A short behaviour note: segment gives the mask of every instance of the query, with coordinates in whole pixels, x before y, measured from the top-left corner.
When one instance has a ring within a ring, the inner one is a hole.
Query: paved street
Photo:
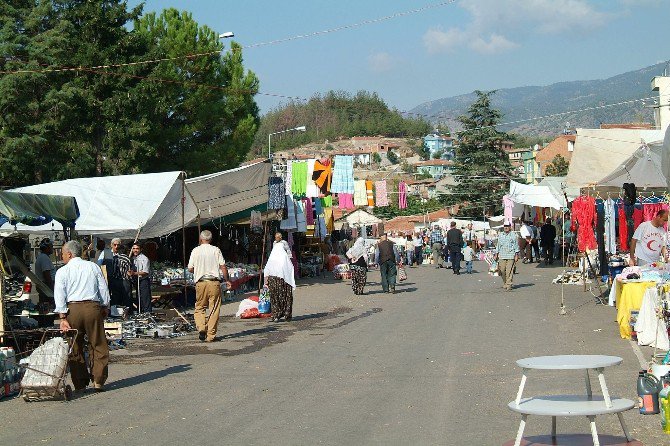
[[[274,324],[266,320],[241,321],[233,318],[238,302],[226,304],[220,327],[223,341],[210,345],[197,343],[196,335],[164,341],[134,341],[127,350],[114,352],[107,393],[87,394],[71,402],[26,403],[19,399],[0,402],[4,424],[0,438],[3,445],[231,444],[236,445],[386,444],[401,445],[497,445],[514,438],[520,417],[505,407],[515,397],[521,374],[514,361],[522,357],[552,354],[606,354],[622,356],[624,364],[606,371],[611,394],[633,399],[639,362],[629,342],[619,338],[614,308],[594,305],[592,297],[577,286],[565,286],[566,307],[573,309],[567,316],[559,316],[560,286],[550,282],[561,269],[520,264],[514,292],[502,293],[499,281],[483,272],[460,276],[428,266],[408,269],[409,280],[399,286],[397,295],[381,294],[378,271],[370,271],[366,296],[354,297],[348,283],[329,279],[302,281],[297,291],[293,322]],[[524,395],[583,392],[583,373],[536,371],[530,374]],[[640,416],[635,409],[624,415],[632,434],[649,446],[663,443],[659,416]],[[558,432],[590,432],[586,418],[558,419]],[[529,417],[526,436],[548,434],[551,426],[550,417]],[[622,436],[616,416],[604,416],[597,419],[600,432]],[[475,262],[475,269],[484,270],[484,262]]]

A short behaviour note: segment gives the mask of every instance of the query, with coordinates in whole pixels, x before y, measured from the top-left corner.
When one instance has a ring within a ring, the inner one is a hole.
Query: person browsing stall
[[[193,273],[196,284],[196,299],[194,317],[200,341],[214,342],[216,336],[220,314],[221,298],[221,277],[228,288],[231,288],[228,271],[221,251],[218,247],[211,245],[212,233],[208,230],[204,230],[199,234],[200,245],[192,250],[188,264],[188,270]],[[209,319],[205,314],[209,308]]]
[[[35,274],[48,288],[53,289],[54,283],[53,285],[52,273],[54,269],[54,266],[51,260],[50,256],[53,252],[53,246],[52,242],[48,237],[41,240],[39,246],[40,252],[37,257],[35,263]],[[39,303],[47,303],[52,300],[38,287]]]
[[[140,308],[138,308],[138,313],[151,312],[151,291],[150,268],[150,263],[148,258],[142,253],[142,249],[140,243],[133,243],[131,251],[131,260],[133,264],[133,268],[126,274],[132,279],[132,284],[139,296],[139,300]]]
[[[69,360],[69,366],[75,391],[81,392],[87,387],[92,376],[95,391],[102,391],[108,375],[109,350],[104,330],[104,320],[107,316],[110,300],[108,288],[101,270],[97,264],[81,259],[82,245],[76,241],[69,241],[62,248],[63,265],[56,273],[54,285],[55,312],[59,314],[61,331],[65,332],[72,329],[78,330]],[[84,353],[84,336],[87,336],[89,346],[88,355],[91,371],[90,376]]]
[[[631,266],[641,266],[659,261],[662,259],[667,262],[668,258],[667,244],[668,238],[665,226],[668,221],[668,210],[659,210],[651,221],[647,221],[640,224],[635,231],[631,240],[630,247],[630,262]]]

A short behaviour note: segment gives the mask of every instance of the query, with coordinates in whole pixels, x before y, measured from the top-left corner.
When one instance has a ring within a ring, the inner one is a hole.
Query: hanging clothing
[[[598,254],[600,269],[600,275],[603,276],[608,274],[605,245],[605,206],[603,200],[596,200],[596,235]]]
[[[312,179],[320,190],[321,194],[325,195],[329,194],[331,190],[332,174],[332,165],[331,160],[326,158],[327,159],[317,160],[315,161],[313,170]]]
[[[338,207],[341,209],[353,209],[355,208],[353,200],[353,194],[342,193],[338,193]]]
[[[356,180],[354,183],[354,195],[353,202],[355,206],[367,206],[367,198],[365,180]]]
[[[319,197],[320,191],[313,179],[314,170],[315,166],[316,159],[309,159],[307,162],[308,169],[307,170],[307,177],[306,196],[312,198]]]
[[[325,220],[323,216],[319,216],[316,220],[315,226],[315,230],[318,230],[318,233],[320,240],[324,241],[327,234],[328,234],[326,225]]]
[[[513,221],[513,214],[514,202],[512,201],[510,196],[506,194],[505,196],[504,194],[502,201],[503,201],[504,213],[504,223],[507,223],[511,225]]]
[[[354,189],[353,160],[353,156],[347,155],[335,155],[331,187],[331,193],[339,193],[354,194]]]
[[[314,216],[311,199],[307,197],[302,200],[304,206],[306,223],[308,225],[314,225]]]
[[[323,215],[324,213],[322,204],[320,199],[316,199],[314,200],[313,201],[314,213],[315,217],[318,217]]]
[[[399,209],[403,209],[407,208],[407,187],[405,182],[401,181],[398,185],[398,191]]]
[[[634,226],[633,225],[633,230],[637,229],[637,228],[641,223],[645,221],[644,218],[644,214],[642,208],[637,205],[636,205],[633,211],[632,217]]]
[[[619,239],[620,247],[621,251],[629,251],[629,245],[628,228],[626,216],[623,204],[618,207],[619,227]]]
[[[332,234],[334,230],[334,220],[332,207],[330,208],[326,208],[324,211],[324,218],[326,225],[327,232]]]
[[[285,196],[286,196],[283,179],[279,177],[270,177],[268,183],[268,209],[285,209]]]
[[[299,232],[306,233],[307,231],[306,217],[305,212],[304,205],[302,201],[295,201],[296,209],[296,215],[297,231]]]
[[[388,196],[387,191],[387,184],[385,179],[380,181],[375,181],[376,202],[377,207],[385,207],[389,206]]]
[[[287,231],[289,231],[289,237],[291,235],[291,231],[297,230],[297,224],[295,208],[294,201],[292,197],[287,197],[286,202],[286,213],[287,217],[280,222],[280,229]],[[290,237],[289,240],[292,238]]]
[[[285,191],[286,195],[292,196],[292,167],[293,161],[288,159],[287,163],[287,167],[285,181]]]
[[[667,203],[663,203],[659,202],[660,203],[644,203],[642,206],[643,215],[644,221],[649,221],[655,218],[657,213],[662,210],[668,210],[669,208]],[[667,231],[667,222],[664,227]]]
[[[588,196],[580,196],[573,201],[571,217],[572,228],[578,227],[577,234],[578,248],[581,253],[587,249],[591,250],[597,247],[594,231],[596,217],[595,208],[595,198]]]
[[[366,189],[367,205],[370,207],[374,207],[373,184],[373,182],[369,180],[365,180]]]
[[[250,223],[251,231],[254,232],[262,232],[262,216],[260,212],[256,211],[251,211],[250,218]]]
[[[333,205],[333,197],[334,196],[331,195],[321,198],[321,200],[323,207],[327,208],[328,207],[332,207]]]
[[[307,184],[307,172],[308,166],[306,162],[294,162],[292,169],[292,195],[300,197],[305,196],[306,192]]]
[[[604,202],[604,231],[605,249],[607,253],[614,254],[616,253],[616,220],[615,205],[613,200],[610,198]]]

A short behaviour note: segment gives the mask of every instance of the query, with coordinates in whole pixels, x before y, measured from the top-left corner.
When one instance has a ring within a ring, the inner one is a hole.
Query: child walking
[[[465,261],[466,274],[472,274],[473,260],[475,254],[474,251],[471,246],[467,245],[465,242],[462,251],[463,260]]]

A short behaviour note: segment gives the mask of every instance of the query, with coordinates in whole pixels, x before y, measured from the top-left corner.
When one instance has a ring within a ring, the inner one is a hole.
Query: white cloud
[[[612,14],[599,11],[586,0],[461,0],[458,5],[470,14],[470,21],[458,27],[451,28],[446,31],[432,28],[423,35],[424,45],[429,53],[448,51],[465,46],[475,51],[486,54],[492,54],[511,50],[519,46],[517,42],[525,33],[559,33],[569,31],[588,31],[602,26],[615,16]],[[651,0],[620,0],[630,2]]]
[[[395,63],[394,59],[386,52],[380,52],[370,55],[368,58],[368,65],[370,70],[374,72],[379,73],[391,71],[394,67]]]

